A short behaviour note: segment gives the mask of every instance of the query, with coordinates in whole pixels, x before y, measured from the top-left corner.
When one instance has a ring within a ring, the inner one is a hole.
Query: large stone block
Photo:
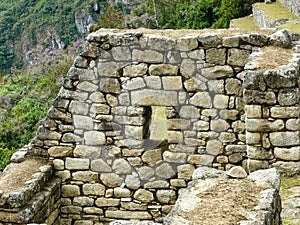
[[[120,187],[123,181],[123,178],[118,175],[114,173],[103,173],[100,175],[100,179],[103,183],[104,184],[109,187]]]
[[[270,141],[273,146],[283,147],[287,146],[291,146],[300,145],[300,135],[299,131],[295,132],[276,132],[270,133]]]
[[[164,58],[163,54],[157,51],[151,50],[142,50],[134,49],[132,54],[133,60],[134,61],[148,63],[162,63],[164,62]]]
[[[206,62],[211,64],[220,65],[224,65],[226,60],[226,49],[222,48],[211,48],[206,51]]]
[[[133,105],[148,106],[154,106],[152,105],[159,106],[176,106],[178,105],[178,101],[177,92],[175,91],[171,91],[155,90],[143,89],[145,90],[141,90],[133,91],[131,93],[131,100]]]
[[[222,142],[221,142],[217,140],[210,140],[207,142],[206,151],[207,153],[213,155],[218,155],[223,153],[224,149]]]
[[[198,40],[196,36],[190,36],[186,37],[183,37],[179,39],[178,38],[177,45],[179,50],[182,51],[190,51],[196,49],[198,46]]]
[[[120,93],[121,89],[120,84],[118,80],[119,79],[111,78],[104,78],[100,79],[100,91],[106,93],[111,93],[116,94]]]
[[[201,74],[208,79],[212,80],[213,79],[225,78],[232,77],[234,74],[233,70],[230,66],[226,65],[224,66],[218,66],[205,68],[201,69]]]
[[[84,184],[82,188],[83,194],[85,195],[100,196],[104,196],[105,192],[105,186],[100,184]]]
[[[135,65],[131,65],[124,67],[123,72],[123,76],[128,77],[141,77],[145,75],[146,75],[147,71],[148,71],[148,67],[147,64],[143,63],[142,63]]]
[[[300,114],[299,112],[299,108],[297,107],[272,107],[270,111],[271,113],[271,117],[276,118],[298,118]]]
[[[64,146],[54,146],[50,148],[49,147],[48,152],[51,157],[57,158],[61,158],[65,157],[72,156],[73,150],[73,148],[72,147]]]
[[[62,185],[62,197],[73,197],[80,196],[80,190],[79,186],[75,185]]]
[[[97,172],[111,172],[112,170],[111,166],[106,162],[102,159],[96,159],[91,161],[91,170]]]
[[[78,115],[74,115],[73,118],[74,123],[74,127],[77,129],[88,130],[92,130],[94,125],[93,120],[91,117]]]
[[[87,115],[89,111],[89,104],[84,102],[78,101],[74,100],[76,101],[71,101],[71,103],[69,109],[72,114],[83,115]]]
[[[176,76],[178,72],[178,67],[176,66],[171,65],[167,64],[154,64],[149,67],[149,74],[152,76],[163,76],[167,75]]]
[[[111,49],[111,52],[114,60],[117,61],[131,61],[132,59],[131,51],[129,47],[121,46],[117,46],[119,47],[115,47]]]
[[[181,106],[179,113],[179,115],[181,118],[192,119],[199,119],[200,117],[200,111],[197,107],[190,105],[183,105],[185,106]]]
[[[197,92],[192,98],[191,96],[190,103],[192,104],[199,107],[206,108],[211,108],[212,106],[212,102],[211,97],[208,92]]]
[[[248,60],[248,58],[251,53],[251,51],[242,49],[232,48],[233,49],[229,49],[228,54],[228,58],[227,62],[229,65],[236,66],[244,67]]]
[[[154,198],[153,193],[144,189],[140,189],[138,190],[134,193],[133,198],[139,201],[148,203],[154,200]]]
[[[112,210],[108,210],[105,212],[105,216],[109,218],[118,219],[128,219],[145,220],[151,220],[152,218],[151,214],[147,213],[149,212],[137,211],[130,211]]]
[[[189,79],[184,82],[184,86],[187,91],[190,92],[203,91],[207,90],[207,87],[205,82],[195,77],[193,77]]]
[[[84,91],[90,93],[95,92],[98,88],[98,86],[94,84],[87,81],[85,81],[80,83],[76,86],[78,90]]]
[[[159,202],[163,204],[174,204],[176,200],[177,196],[175,191],[173,190],[158,190],[156,194],[156,197]]]
[[[81,145],[77,145],[74,150],[74,157],[83,158],[91,158],[95,159],[100,157],[102,149],[101,147],[96,147]]]
[[[182,164],[186,162],[187,156],[185,153],[179,153],[167,151],[166,150],[163,154],[163,157],[164,161],[169,162],[178,163]]]
[[[270,121],[266,119],[247,119],[246,122],[246,127],[247,131],[252,132],[256,132],[260,133],[261,132],[265,132],[280,131],[284,129],[284,125],[285,125],[283,120],[280,120]]]
[[[276,158],[279,159],[289,161],[300,161],[300,148],[298,145],[297,147],[285,148],[277,148],[279,147],[274,148],[274,153]]]
[[[165,90],[181,90],[183,86],[182,84],[182,80],[181,76],[172,76],[168,77],[162,77],[162,82],[164,91]]]
[[[88,132],[84,132],[84,136],[85,144],[88,145],[95,146],[100,145],[104,145],[106,142],[106,138],[104,133],[103,132],[95,131],[86,131]]]
[[[254,146],[248,146],[247,149],[247,154],[248,158],[252,159],[261,160],[269,160],[274,158],[274,156],[272,150],[263,148],[264,147]]]
[[[112,168],[116,174],[130,174],[132,170],[131,165],[124,159],[121,158],[119,159],[114,160],[113,165],[112,163]]]
[[[95,172],[89,171],[80,171],[72,173],[72,176],[74,180],[84,182],[93,182],[91,183],[99,182],[99,174]]]
[[[298,89],[283,89],[279,91],[278,97],[278,101],[281,106],[292,106],[298,103],[299,103],[299,93]]]
[[[66,160],[66,164],[65,162],[66,169],[73,170],[85,170],[89,169],[90,161],[89,159],[73,158],[71,158],[67,157]]]

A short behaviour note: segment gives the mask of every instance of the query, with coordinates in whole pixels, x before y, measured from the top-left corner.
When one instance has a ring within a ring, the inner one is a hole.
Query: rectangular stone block
[[[247,131],[254,132],[259,132],[257,133],[264,132],[280,131],[284,129],[284,124],[283,120],[268,121],[267,119],[247,119],[246,122],[246,127]]]
[[[163,54],[157,51],[151,50],[142,50],[134,49],[132,54],[133,56],[133,61],[149,63],[163,63],[164,59],[164,58]]]
[[[131,93],[131,100],[133,105],[148,106],[177,106],[178,104],[177,92],[175,91],[171,91],[155,90],[143,89],[145,90],[141,90],[133,91]]]
[[[272,145],[275,146],[281,147],[290,146],[295,146],[300,144],[300,135],[299,131],[295,132],[276,132],[270,133],[270,140]]]
[[[66,169],[71,170],[85,170],[89,169],[90,160],[88,159],[75,158],[71,158],[67,157],[66,160]]]
[[[126,211],[116,210],[110,211],[112,210],[107,210],[105,214],[106,217],[116,219],[135,219],[144,220],[148,220],[152,219],[152,217],[148,212],[138,211]]]
[[[298,118],[300,114],[299,107],[272,107],[271,110],[271,117],[276,118]]]
[[[181,90],[183,86],[182,84],[182,80],[181,76],[173,76],[171,77],[162,77],[163,87],[164,90]]]

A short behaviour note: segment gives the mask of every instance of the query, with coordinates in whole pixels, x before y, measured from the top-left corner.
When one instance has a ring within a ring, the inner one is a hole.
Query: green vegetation
[[[284,29],[285,28],[290,30],[291,32],[300,34],[300,21],[297,23],[287,23],[280,26],[279,27],[280,29]]]
[[[230,20],[248,15],[251,13],[251,4],[259,1],[255,0],[238,0],[234,1],[228,0],[204,0],[198,1],[188,0],[176,1],[164,0],[158,1],[152,0],[148,0],[133,10],[133,14],[137,17],[132,17],[127,22],[127,26],[135,28],[140,26],[144,26],[150,28],[163,28],[178,29],[182,28],[191,29],[214,28],[225,28],[229,27]]]
[[[254,20],[253,17],[251,17],[247,16],[249,17],[238,18],[240,19],[235,19],[231,21],[233,24],[235,28],[250,29],[259,29],[259,27]]]
[[[30,142],[30,141],[35,135],[38,122],[46,116],[47,111],[57,94],[62,84],[62,75],[66,74],[71,65],[73,60],[72,57],[64,56],[53,64],[50,68],[40,71],[34,70],[24,73],[18,73],[8,76],[4,76],[0,82],[0,165],[0,171],[9,163],[9,159],[12,153]],[[46,66],[42,66],[43,69]]]
[[[0,74],[10,73],[12,67],[19,69],[23,67],[23,57],[25,53],[33,48],[38,44],[42,44],[44,47],[48,47],[52,45],[53,35],[57,35],[66,46],[80,38],[82,38],[82,34],[77,31],[74,21],[74,16],[76,12],[82,12],[82,9],[87,15],[91,15],[97,22],[100,10],[95,11],[93,7],[94,3],[98,3],[99,7],[103,7],[105,0],[89,0],[85,1],[79,0],[75,1],[61,0],[13,0],[0,0],[0,7]]]

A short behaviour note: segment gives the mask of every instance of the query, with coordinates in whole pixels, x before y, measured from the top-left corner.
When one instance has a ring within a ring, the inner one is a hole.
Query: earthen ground
[[[246,212],[251,211],[257,204],[258,206],[261,191],[267,188],[267,187],[258,186],[251,181],[244,179],[245,180],[231,179],[224,180],[220,180],[218,184],[198,195],[201,200],[197,206],[194,210],[182,216],[189,221],[194,224],[209,225],[236,225],[240,223],[238,221],[247,220],[246,216]]]

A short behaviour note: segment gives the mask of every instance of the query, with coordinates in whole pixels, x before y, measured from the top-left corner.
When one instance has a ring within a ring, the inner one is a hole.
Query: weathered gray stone
[[[175,48],[175,40],[174,40],[170,38],[157,35],[149,34],[148,36],[147,34],[148,42],[148,47],[151,49],[160,50],[158,51],[165,50],[170,50]]]
[[[228,160],[229,158],[229,162],[234,163],[238,163],[242,161],[243,160],[243,156],[239,153],[235,153],[231,155],[229,155]]]
[[[199,165],[201,166],[205,166],[212,167],[212,164],[215,158],[215,156],[211,155],[190,155],[188,159],[188,163],[193,164],[199,166]]]
[[[287,120],[286,124],[286,128],[289,130],[296,131],[300,129],[300,120],[298,119],[290,119],[288,120]]]
[[[159,52],[152,50],[142,50],[134,49],[132,54],[133,60],[134,61],[138,62],[151,63],[163,63],[164,61],[164,55]]]
[[[84,184],[82,188],[83,194],[85,195],[100,196],[104,196],[105,192],[105,186],[100,184],[96,184],[98,183],[94,184]]]
[[[201,45],[205,47],[217,47],[222,44],[222,40],[217,34],[213,34],[214,33],[210,34],[202,34],[198,37],[198,41],[199,40]]]
[[[112,52],[113,59],[116,61],[131,61],[131,51],[129,47],[127,47],[120,46],[112,48],[111,52]]]
[[[141,180],[149,180],[150,178],[154,176],[154,169],[148,166],[141,166],[143,167],[137,168],[137,171]]]
[[[232,79],[227,79],[226,82],[225,89],[227,94],[231,95],[233,94],[239,96],[243,95],[242,94],[242,82],[240,80],[231,78]]]
[[[89,169],[89,165],[90,163],[89,159],[73,158],[67,157],[66,160],[66,164],[65,162],[66,169],[73,170],[84,170]]]
[[[98,173],[90,171],[80,171],[72,173],[72,176],[74,180],[85,182],[97,182],[99,181],[99,177]]]
[[[74,150],[74,157],[83,158],[99,158],[101,153],[102,148],[100,147],[96,147],[81,145],[76,145],[75,149]]]
[[[193,60],[188,59],[184,59],[181,61],[180,72],[181,73],[183,77],[187,78],[191,78],[194,77],[195,74],[197,69],[196,64],[197,63]]]
[[[229,96],[225,95],[222,95],[218,94],[214,96],[213,104],[214,108],[219,109],[224,109],[228,108]]]
[[[74,197],[73,202],[74,205],[77,206],[85,207],[89,206],[93,206],[94,202],[94,199],[92,198],[80,196],[78,197]]]
[[[232,36],[230,37],[223,37],[222,42],[223,42],[223,46],[226,47],[239,47],[241,39],[240,36]]]
[[[257,104],[255,105],[262,104],[272,105],[276,104],[276,96],[274,92],[270,92],[266,91],[267,92],[262,92],[254,90],[245,90],[244,93],[244,97],[246,104]]]
[[[278,97],[278,101],[281,106],[291,106],[297,104],[299,101],[299,93],[298,88],[296,89],[283,89],[279,91]]]
[[[252,132],[256,132],[260,133],[261,132],[265,132],[280,131],[284,129],[284,124],[283,120],[268,121],[267,119],[247,119],[246,122],[246,127],[247,131]]]
[[[191,96],[190,103],[196,106],[198,106],[204,108],[211,108],[212,106],[212,101],[210,96],[208,92],[197,92],[192,98]]]
[[[91,117],[86,116],[74,115],[73,118],[74,122],[74,126],[76,129],[91,130],[92,130],[94,125],[93,120]]]
[[[274,163],[273,162],[272,166],[278,169],[281,172],[285,172],[283,173],[289,172],[287,173],[291,175],[298,174],[300,171],[300,162],[295,162],[289,161],[291,162],[282,161],[278,161]]]
[[[246,178],[248,179],[255,182],[264,183],[271,185],[272,187],[278,191],[279,191],[280,187],[280,175],[276,169],[274,168],[269,168],[271,169],[259,170],[258,170],[249,174],[250,175]]]
[[[232,143],[236,141],[236,139],[237,139],[235,134],[230,132],[221,132],[219,138],[218,138],[221,142],[226,143]]]
[[[91,170],[97,172],[111,172],[112,170],[111,166],[108,165],[107,162],[106,162],[102,159],[96,159],[91,161]]]
[[[240,49],[234,48],[228,50],[228,58],[227,63],[230,65],[235,66],[239,66],[244,67],[248,60],[248,58],[251,53],[251,51],[247,50]]]
[[[98,216],[102,216],[103,214],[103,210],[99,208],[95,207],[84,207],[83,209],[84,213],[89,214],[97,215]],[[90,222],[92,222],[91,220]]]
[[[126,138],[130,138],[139,140],[143,140],[144,134],[144,127],[140,126],[132,126],[126,125],[124,130],[125,136]]]
[[[192,177],[193,173],[195,169],[196,168],[192,165],[188,164],[184,165],[181,165],[177,167],[178,173],[178,177],[179,179],[183,179],[190,180]]]
[[[95,131],[86,131],[88,132],[84,132],[84,136],[85,144],[88,145],[95,146],[100,145],[104,145],[106,142],[106,138],[104,133],[103,132]]]
[[[239,166],[235,166],[233,167],[229,170],[226,172],[226,176],[227,175],[230,177],[242,179],[242,178],[246,178],[247,176],[247,174],[243,167]]]
[[[89,98],[91,100],[95,103],[104,103],[105,101],[104,95],[100,92],[94,92],[93,94],[92,92]]]
[[[131,165],[124,159],[118,159],[114,160],[112,167],[115,173],[118,174],[130,174],[132,169],[131,170]]]
[[[293,146],[298,145],[300,144],[300,140],[299,131],[297,132],[276,132],[270,133],[270,140],[273,146],[283,147],[288,146]]]
[[[131,211],[111,210],[107,210],[105,214],[106,217],[116,219],[125,219],[148,220],[152,219],[152,215],[147,212]]]
[[[208,83],[208,89],[210,93],[215,94],[220,93],[224,93],[224,80],[209,80]]]
[[[206,83],[203,81],[195,77],[193,77],[189,79],[184,82],[184,86],[187,91],[190,92],[203,91],[207,90]]]
[[[127,175],[125,179],[125,181],[126,187],[127,187],[134,190],[138,189],[141,186],[139,178],[135,176],[131,175]]]
[[[62,185],[62,197],[71,197],[80,196],[80,190],[79,186],[75,185]]]
[[[226,60],[226,49],[222,48],[211,48],[206,51],[206,62],[211,64],[220,65],[224,65]]]
[[[201,69],[201,74],[208,79],[212,79],[227,78],[233,76],[234,73],[232,68],[230,66],[226,65],[224,66],[218,66],[206,68]]]
[[[184,119],[168,119],[167,121],[167,125],[169,130],[187,130],[191,128],[191,124],[190,120]],[[182,108],[181,109],[182,111]]]
[[[101,78],[100,81],[100,91],[106,93],[111,93],[116,94],[120,93],[121,89],[120,84],[118,80],[119,79],[111,78]]]
[[[265,169],[269,168],[269,162],[264,160],[260,160],[248,159],[247,164],[247,168],[249,172],[251,172],[261,169]]]
[[[97,198],[97,201],[96,199],[95,204],[99,207],[110,207],[119,206],[120,204],[120,199],[106,198]]]
[[[131,192],[130,190],[126,188],[117,187],[115,188],[114,189],[114,196],[118,198],[127,198],[131,197]]]
[[[193,59],[200,60],[204,60],[205,56],[205,54],[204,49],[198,49],[194,50],[187,52],[188,57]]]
[[[172,166],[172,164],[168,163],[162,163],[162,164],[158,166],[155,170],[156,175],[159,177],[168,179],[169,178],[170,178],[176,174],[176,172]]]
[[[184,153],[179,153],[167,151],[166,150],[163,154],[163,157],[164,161],[168,162],[179,163],[185,163],[187,158],[187,155]]]
[[[145,184],[144,187],[144,188],[149,189],[162,189],[169,188],[170,186],[169,182],[162,180],[155,180],[157,181],[152,181]]]
[[[123,70],[123,76],[128,77],[140,77],[144,76],[147,72],[148,68],[147,64],[143,63],[141,63],[136,65],[132,65],[126,66]]]
[[[262,109],[261,105],[247,105],[246,108],[246,112],[247,118],[257,118],[257,119],[262,117]]]
[[[223,153],[224,149],[222,142],[221,142],[217,140],[209,140],[207,143],[206,150],[208,154],[214,155],[218,155]]]
[[[216,120],[212,120],[211,123],[211,130],[214,131],[219,132],[223,131],[227,131],[230,127],[229,123],[224,120],[220,119]]]
[[[140,189],[136,191],[133,196],[134,198],[135,199],[139,201],[148,203],[154,200],[154,198],[153,193],[144,189]]]
[[[177,197],[176,192],[173,190],[158,190],[156,193],[157,200],[161,203],[164,204],[174,204]]]
[[[183,140],[183,133],[180,131],[167,131],[168,139],[168,143],[181,143]]]
[[[65,169],[64,166],[64,161],[60,159],[54,159],[53,161],[53,165],[55,170],[64,170]]]
[[[164,91],[165,90],[181,90],[182,88],[182,78],[179,76],[171,76],[169,77],[162,77],[162,82]]]
[[[298,118],[300,114],[299,113],[298,107],[272,107],[270,111],[271,111],[271,117],[276,118]]]
[[[297,147],[285,148],[277,148],[279,147],[274,148],[274,154],[277,159],[279,159],[289,161],[300,161],[300,148],[298,145]]]
[[[131,94],[131,100],[133,105],[150,106],[154,105],[159,106],[176,106],[178,105],[177,92],[173,91],[154,90],[150,90],[144,89],[145,90],[140,90],[132,91]]]
[[[148,76],[150,77],[145,77],[144,79],[147,87],[153,89],[160,89],[162,88],[162,84],[161,79],[159,76]]]
[[[178,38],[177,44],[180,51],[190,51],[197,48],[198,46],[198,41],[196,36],[189,36],[187,37],[183,37],[179,39]]]
[[[61,158],[65,157],[72,156],[73,150],[73,148],[72,147],[64,146],[54,146],[48,149],[48,154],[52,157],[57,158]]]
[[[87,114],[89,110],[89,104],[83,102],[77,101],[71,101],[70,106],[69,108],[72,114],[84,115],[88,115]]]
[[[117,187],[121,186],[121,185],[123,181],[123,179],[118,175],[114,173],[103,173],[100,175],[100,179],[103,183],[104,184],[109,187]]]
[[[188,105],[183,105],[185,106],[181,106],[179,113],[180,117],[183,118],[192,119],[196,119],[200,118],[200,114],[199,109],[194,106]]]
[[[142,158],[143,162],[149,165],[150,166],[152,166],[156,164],[162,160],[162,150],[160,149],[156,149],[152,150],[149,150],[145,151],[145,152],[142,156]]]
[[[167,75],[176,76],[178,72],[178,67],[176,66],[165,64],[161,64],[155,65],[156,64],[149,66],[149,74],[152,76],[162,76]]]

